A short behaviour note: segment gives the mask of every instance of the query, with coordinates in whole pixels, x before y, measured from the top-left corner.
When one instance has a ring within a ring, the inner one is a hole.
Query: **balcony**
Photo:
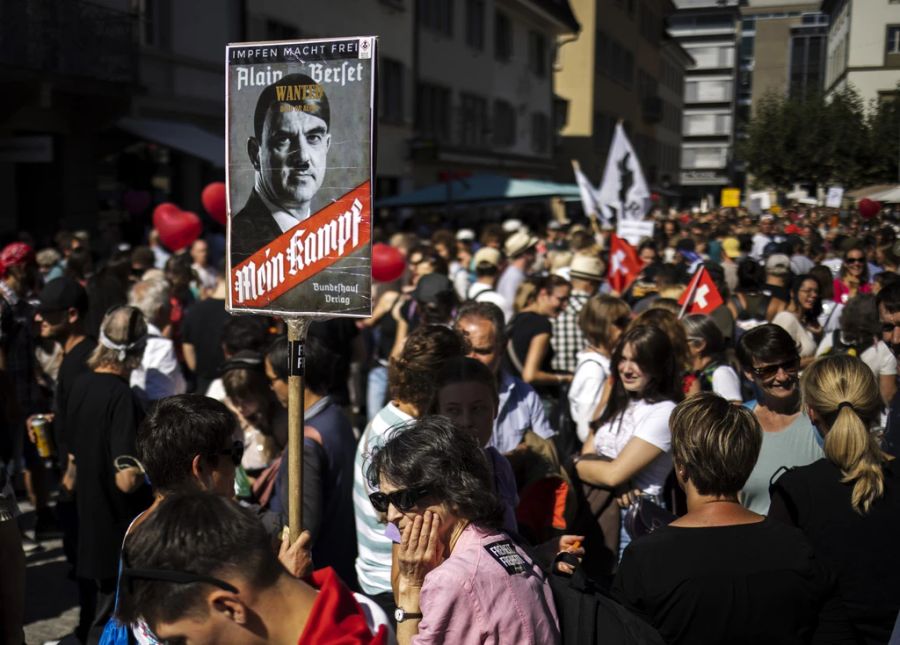
[[[114,83],[135,83],[137,76],[137,19],[135,14],[112,9],[81,0],[0,0],[0,65],[15,69],[31,70],[62,77],[76,77]]]

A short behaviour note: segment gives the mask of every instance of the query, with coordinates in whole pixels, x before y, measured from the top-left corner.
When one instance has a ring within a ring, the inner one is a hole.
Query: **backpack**
[[[549,579],[558,616],[563,645],[615,644],[620,645],[664,645],[664,641],[656,629],[618,603],[594,580],[586,576],[580,566],[576,566],[573,574],[569,576],[558,571],[554,561]]]
[[[845,338],[839,329],[832,332],[832,347],[823,355],[840,355],[845,354],[859,358],[864,352],[875,344],[874,336],[857,343]]]

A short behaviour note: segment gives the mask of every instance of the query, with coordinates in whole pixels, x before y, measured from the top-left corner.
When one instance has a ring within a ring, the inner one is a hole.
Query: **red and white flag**
[[[692,314],[696,313],[709,314],[724,303],[723,299],[707,269],[701,264],[695,273],[685,291],[678,302],[682,307],[679,319],[687,314]]]
[[[638,277],[643,265],[634,248],[626,241],[613,233],[610,238],[610,246],[608,280],[613,291],[622,294],[633,281]]]

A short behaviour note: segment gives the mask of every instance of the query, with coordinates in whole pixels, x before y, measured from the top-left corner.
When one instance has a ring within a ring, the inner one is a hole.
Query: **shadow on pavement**
[[[29,559],[26,579],[25,600],[25,625],[41,620],[55,618],[68,609],[78,605],[76,584],[68,576],[70,565],[64,560],[41,563],[50,553],[57,552],[57,556],[61,555],[62,549],[61,548],[34,555]]]

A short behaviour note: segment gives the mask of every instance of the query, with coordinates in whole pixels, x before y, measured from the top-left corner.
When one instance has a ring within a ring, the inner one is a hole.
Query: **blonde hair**
[[[631,311],[627,303],[619,298],[604,294],[593,296],[586,302],[578,316],[578,326],[589,342],[594,345],[611,351],[613,346],[612,331],[613,326],[620,326],[623,333],[630,319]]]
[[[800,379],[805,405],[812,409],[827,429],[824,441],[824,451],[827,458],[841,469],[844,476],[841,482],[853,484],[851,503],[857,514],[868,513],[873,502],[884,494],[884,479],[882,465],[893,458],[881,450],[877,437],[871,430],[879,421],[883,406],[878,385],[870,368],[858,358],[846,354],[821,358],[806,369]]]

